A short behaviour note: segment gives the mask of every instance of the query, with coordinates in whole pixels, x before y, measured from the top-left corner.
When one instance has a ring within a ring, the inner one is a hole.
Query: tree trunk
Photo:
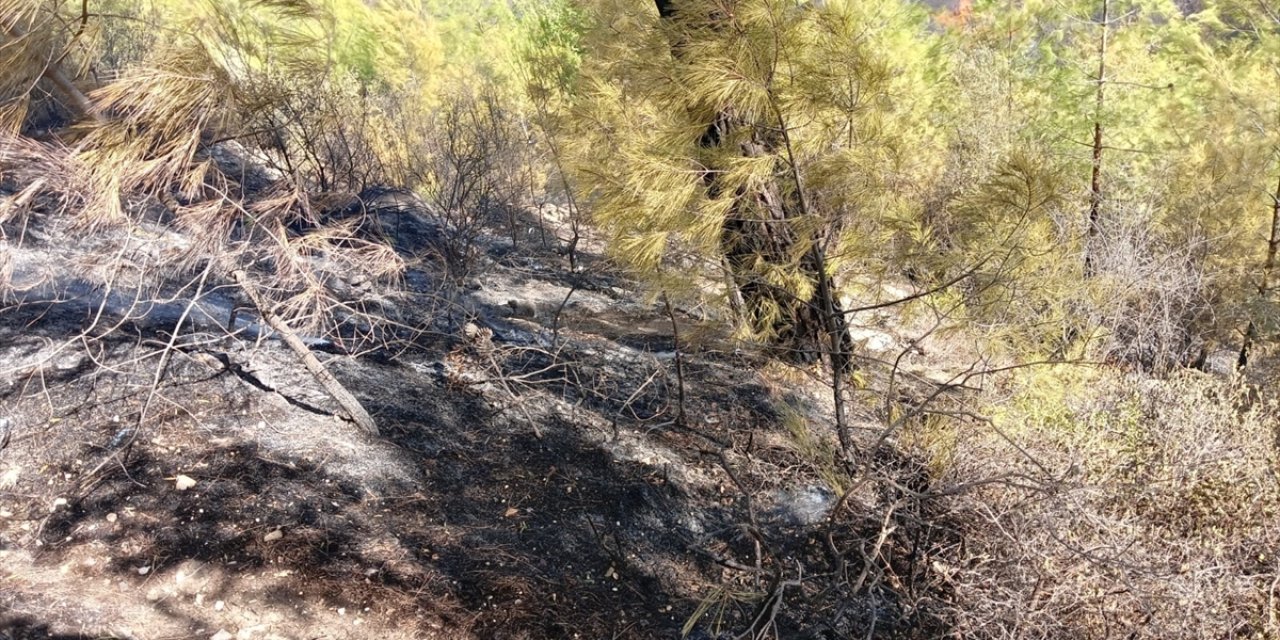
[[[91,120],[95,122],[103,122],[102,116],[96,112],[88,98],[79,90],[68,76],[63,71],[58,60],[45,65],[41,75],[51,83],[55,91],[62,99],[63,106],[67,108],[76,120]],[[10,25],[0,25],[0,46],[8,46],[14,42],[27,36],[26,32],[17,24]]]
[[[1096,245],[1099,232],[1102,198],[1101,174],[1103,155],[1103,138],[1102,115],[1104,104],[1104,95],[1107,48],[1108,44],[1110,0],[1103,0],[1101,24],[1102,32],[1100,40],[1095,109],[1095,116],[1092,155],[1092,168],[1090,188],[1090,202],[1085,246],[1084,269],[1084,278],[1092,278],[1096,271]]]
[[[1273,196],[1271,223],[1267,251],[1262,270],[1258,289],[1259,299],[1264,301],[1269,297],[1272,285],[1272,281],[1277,261],[1277,254],[1280,249],[1280,182],[1279,180]],[[1256,323],[1251,319],[1247,326],[1237,363],[1238,369],[1247,366],[1250,351],[1258,333]]]
[[[842,307],[828,273],[821,237],[803,238],[812,248],[796,266],[793,251],[800,239],[792,221],[806,211],[802,184],[796,183],[794,191],[772,184],[750,192],[740,189],[732,194],[733,202],[721,230],[721,247],[732,278],[743,303],[745,315],[757,330],[771,336],[771,345],[779,357],[798,363],[816,363],[827,353],[836,377],[847,374],[852,366],[852,341]],[[751,140],[741,145],[741,154],[750,157],[776,153],[786,142],[772,123],[741,122],[732,115],[732,107],[722,106],[697,140],[701,149],[721,149],[739,131],[751,131]],[[799,269],[801,276],[808,280],[816,294],[810,299],[803,299],[788,290],[765,281],[760,266],[776,265]],[[674,0],[654,0],[661,18],[669,24],[685,19]],[[710,198],[725,196],[716,171],[710,170],[703,173],[703,182]],[[674,57],[685,58],[683,40],[672,43]],[[697,16],[699,20],[715,23],[718,16]],[[798,167],[783,172],[799,177]]]

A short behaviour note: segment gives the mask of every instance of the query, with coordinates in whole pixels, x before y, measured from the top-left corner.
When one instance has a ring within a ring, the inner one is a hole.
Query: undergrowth
[[[1108,370],[1059,368],[1033,373],[1012,385],[1012,392],[991,401],[992,421],[984,424],[949,425],[911,439],[933,456],[939,485],[970,483],[981,477],[999,480],[952,497],[948,508],[964,528],[968,544],[951,562],[949,577],[958,598],[950,611],[962,637],[1280,638],[1280,528],[1280,437],[1276,400],[1240,378],[1224,379],[1188,371],[1160,380]]]

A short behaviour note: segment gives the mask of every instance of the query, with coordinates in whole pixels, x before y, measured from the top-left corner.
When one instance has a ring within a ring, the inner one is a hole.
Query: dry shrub
[[[0,232],[0,292],[4,291],[10,287],[12,283],[13,269],[13,263],[10,246],[8,241]]]
[[[1193,351],[1202,341],[1199,335],[1204,320],[1211,315],[1210,300],[1211,283],[1197,257],[1198,243],[1171,244],[1161,232],[1153,210],[1148,207],[1110,203],[1101,233],[1092,249],[1097,270],[1090,301],[1081,304],[1089,326],[1101,328],[1105,337],[1100,346],[1101,355],[1106,360],[1160,373],[1193,359]]]
[[[1000,404],[1001,412],[990,426],[963,427],[944,439],[942,485],[959,485],[982,477],[1005,480],[956,496],[950,506],[967,539],[964,551],[946,563],[934,565],[949,579],[956,595],[950,611],[959,638],[1280,638],[1280,445],[1277,441],[1277,402],[1242,381],[1218,379],[1190,371],[1161,381],[1109,372],[1063,375],[1060,371],[1033,381]]]
[[[443,235],[440,249],[451,271],[464,274],[471,266],[479,237],[486,225],[508,217],[518,205],[526,186],[522,182],[526,166],[534,160],[525,141],[530,138],[525,125],[496,87],[477,78],[478,88],[461,88],[445,96],[438,107],[426,114],[403,112],[397,117],[404,142],[403,156],[397,161],[403,184],[423,194],[432,205],[431,211]]]
[[[32,119],[47,120],[39,105],[39,95],[52,95],[59,90],[50,78],[44,76],[53,61],[64,56],[72,30],[53,27],[51,23],[58,18],[57,14],[30,0],[0,0],[0,70],[0,132],[17,133]]]
[[[388,172],[384,160],[387,141],[380,140],[379,132],[391,128],[381,103],[407,100],[407,96],[371,94],[368,87],[351,77],[335,77],[321,69],[313,69],[310,75],[295,73],[268,73],[252,81],[258,106],[251,112],[244,130],[260,132],[254,139],[274,169],[281,175],[302,178],[312,188],[323,192],[336,191],[358,193],[371,186],[387,182]]]

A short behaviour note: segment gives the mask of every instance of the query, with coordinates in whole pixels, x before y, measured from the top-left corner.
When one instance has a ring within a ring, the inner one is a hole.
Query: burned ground
[[[763,610],[784,633],[837,638],[856,627],[899,636],[938,627],[925,610],[905,610],[902,599],[930,586],[914,549],[933,540],[880,540],[878,554],[902,556],[869,565],[851,551],[881,532],[886,505],[904,500],[891,488],[868,484],[855,498],[857,515],[837,528],[827,518],[835,493],[787,423],[787,412],[821,414],[822,401],[809,382],[778,383],[755,372],[763,362],[720,338],[683,346],[687,420],[678,421],[669,318],[628,291],[624,280],[590,254],[591,272],[566,272],[559,256],[530,241],[517,251],[490,237],[484,277],[447,278],[428,257],[416,263],[390,298],[397,323],[373,344],[336,339],[326,364],[376,417],[381,435],[360,434],[282,345],[242,311],[239,325],[216,326],[237,300],[218,287],[194,301],[178,292],[156,306],[89,285],[46,282],[3,310],[3,414],[13,438],[0,457],[0,553],[3,559],[0,623],[8,637],[211,637],[221,630],[238,637],[678,638],[692,617],[696,634],[748,628]],[[507,317],[505,301],[519,296],[554,310],[533,320]],[[873,565],[902,573],[900,589],[851,587],[885,582],[862,569]],[[487,327],[494,337],[481,345],[463,337],[467,321]],[[906,475],[913,463],[875,454]],[[775,593],[783,605],[760,608]]]

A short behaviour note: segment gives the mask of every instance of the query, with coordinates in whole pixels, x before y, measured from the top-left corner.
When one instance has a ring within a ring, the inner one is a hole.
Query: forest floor
[[[535,220],[525,220],[529,238],[518,246],[496,234],[482,238],[474,276],[447,283],[434,261],[404,250],[411,267],[401,285],[364,292],[393,303],[410,336],[356,353],[321,353],[328,367],[376,418],[382,434],[367,435],[348,422],[288,349],[267,332],[217,336],[214,317],[236,301],[217,289],[194,304],[179,292],[147,307],[113,301],[114,292],[79,282],[58,268],[80,249],[52,230],[20,257],[14,271],[19,290],[0,313],[0,414],[11,440],[0,453],[0,638],[677,638],[696,613],[708,613],[695,628],[747,628],[780,565],[828,566],[831,541],[827,519],[835,493],[818,461],[832,434],[807,432],[806,424],[829,429],[824,387],[802,372],[763,374],[769,367],[681,309],[675,313],[684,335],[685,421],[678,414],[672,326],[662,307],[645,301],[597,255],[586,253],[577,273],[538,240]],[[892,618],[893,597],[861,601],[817,581],[792,592],[776,623],[786,637],[821,637],[819,629],[859,628]],[[848,500],[854,511],[896,498],[885,487],[869,483]],[[887,451],[882,462],[918,478],[920,465]],[[855,520],[844,535],[874,535],[879,524]],[[886,350],[892,337],[867,329],[862,338]],[[178,321],[189,304],[210,316]],[[466,323],[493,331],[468,341]],[[515,316],[507,300],[531,301]]]

